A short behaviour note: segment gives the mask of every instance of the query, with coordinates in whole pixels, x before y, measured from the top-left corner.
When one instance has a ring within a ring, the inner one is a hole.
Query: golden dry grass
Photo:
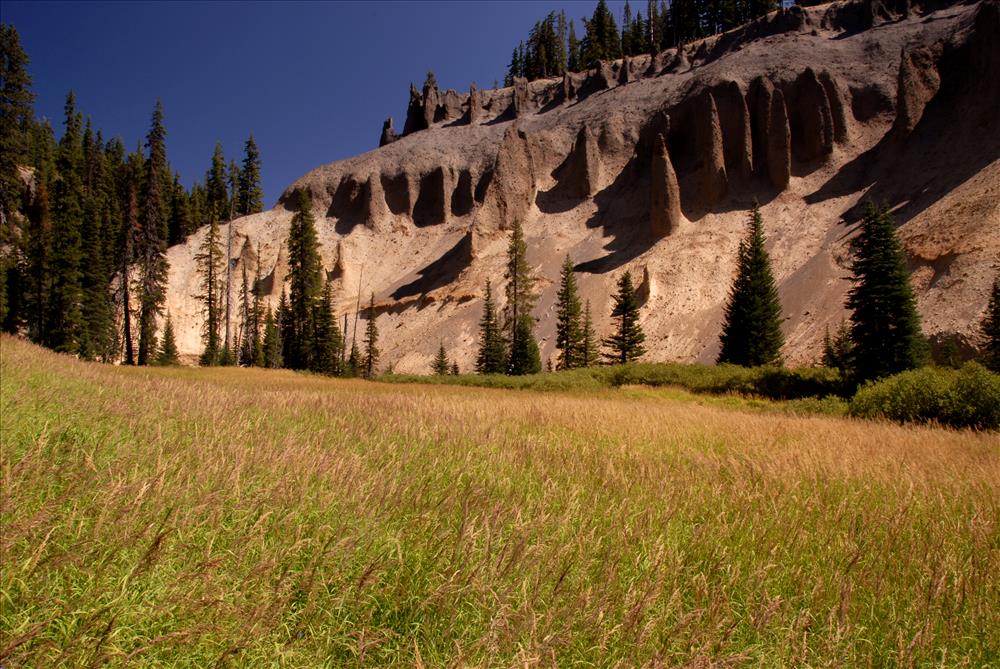
[[[123,369],[80,363],[5,337],[2,341],[2,575],[0,579],[0,664],[7,666],[755,666],[988,666],[1000,660],[1000,437],[830,418],[753,413],[617,390],[572,394],[340,381],[261,370]]]

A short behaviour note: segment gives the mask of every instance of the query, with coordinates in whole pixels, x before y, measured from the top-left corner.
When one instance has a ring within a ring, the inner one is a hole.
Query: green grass
[[[1000,656],[1000,440],[996,435],[752,410],[739,398],[696,396],[668,387],[551,392],[330,380],[284,372],[230,369],[122,369],[78,362],[5,337],[0,348],[0,549],[0,666],[291,666],[532,666],[997,666]]]

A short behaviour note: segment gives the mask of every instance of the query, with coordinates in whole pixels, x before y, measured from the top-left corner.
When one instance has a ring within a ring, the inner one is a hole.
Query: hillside
[[[293,189],[306,188],[312,193],[325,267],[335,283],[338,314],[353,313],[359,290],[375,294],[384,360],[400,371],[426,371],[440,341],[467,371],[474,358],[484,282],[500,280],[509,226],[515,217],[523,222],[540,294],[536,315],[544,360],[554,355],[555,293],[559,265],[567,252],[576,264],[583,297],[591,301],[599,331],[610,327],[609,294],[625,269],[641,278],[642,314],[650,360],[713,361],[718,350],[717,334],[748,207],[759,200],[784,307],[787,362],[801,364],[816,360],[825,329],[843,319],[849,242],[864,199],[891,204],[908,255],[925,333],[935,342],[956,334],[967,345],[986,301],[1000,250],[1000,7],[991,1],[928,7],[847,1],[778,12],[736,30],[657,55],[609,63],[589,72],[466,94],[412,91],[405,136],[365,154],[317,168],[291,185],[277,208],[233,222],[236,277],[244,264],[252,275],[259,257],[270,302],[275,305],[286,276],[285,244]],[[205,231],[170,249],[168,302],[182,354],[198,354],[201,318],[194,258]]]

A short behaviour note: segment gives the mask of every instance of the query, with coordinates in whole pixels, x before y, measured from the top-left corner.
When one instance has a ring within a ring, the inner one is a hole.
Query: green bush
[[[957,428],[1000,429],[1000,376],[990,372],[977,363],[972,362],[965,365],[959,370],[929,367],[908,371],[877,381],[867,383],[859,389],[850,403],[849,412],[851,416],[867,418],[885,418],[901,422],[935,422]]]

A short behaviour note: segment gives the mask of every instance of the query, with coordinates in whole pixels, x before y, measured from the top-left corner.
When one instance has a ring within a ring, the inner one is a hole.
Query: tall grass
[[[990,666],[1000,661],[1000,441],[996,436],[839,419],[751,413],[639,393],[540,393],[446,386],[369,384],[255,370],[123,369],[80,363],[5,337],[0,348],[0,409],[3,418],[0,499],[0,663],[4,666],[518,666]]]

